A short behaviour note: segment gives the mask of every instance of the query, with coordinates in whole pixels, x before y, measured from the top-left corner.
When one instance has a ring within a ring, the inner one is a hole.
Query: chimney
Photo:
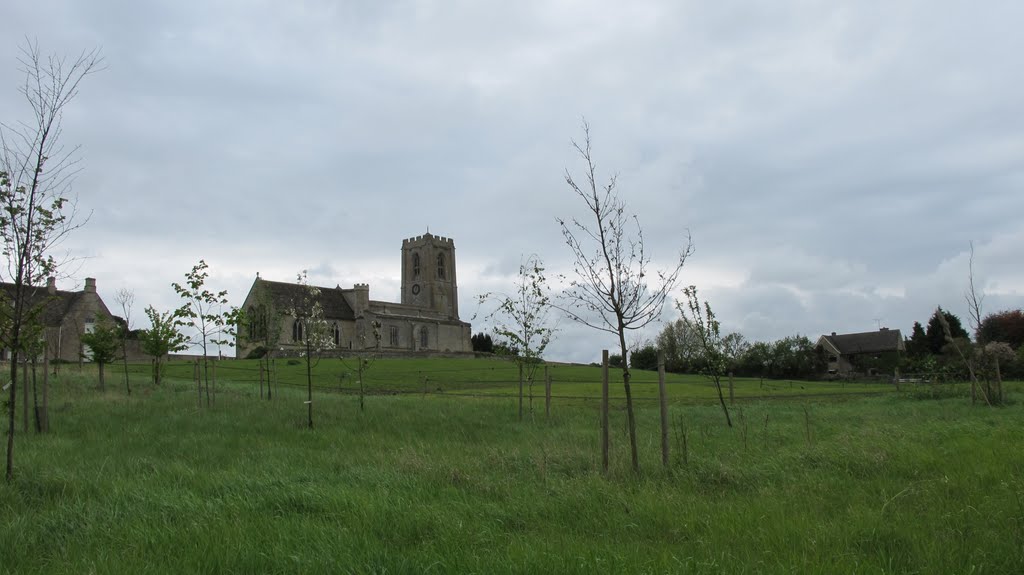
[[[55,295],[56,291],[56,278],[52,276],[47,278],[47,282],[46,286],[48,294]]]
[[[96,293],[96,278],[85,278],[85,284],[84,293]]]
[[[837,335],[837,333],[833,331],[832,333],[831,331],[831,336],[833,336],[833,337]]]

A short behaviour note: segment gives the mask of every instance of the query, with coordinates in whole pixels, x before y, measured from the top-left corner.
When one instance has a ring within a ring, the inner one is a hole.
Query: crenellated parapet
[[[409,238],[403,240],[403,249],[415,245],[421,245],[427,243],[431,243],[435,245],[444,245],[448,247],[454,248],[454,239],[442,236],[436,236],[428,232],[426,234]]]

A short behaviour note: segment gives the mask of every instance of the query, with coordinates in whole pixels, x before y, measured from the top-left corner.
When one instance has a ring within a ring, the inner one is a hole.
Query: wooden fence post
[[[602,391],[601,414],[601,433],[602,455],[602,471],[607,474],[609,466],[609,354],[608,350],[602,350]]]
[[[657,358],[661,425],[661,438],[662,458],[663,466],[669,467],[669,432],[668,409],[665,375],[665,358],[663,350],[658,350],[658,360]]]

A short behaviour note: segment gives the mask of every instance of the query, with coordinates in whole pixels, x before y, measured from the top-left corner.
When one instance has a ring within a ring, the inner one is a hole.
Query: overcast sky
[[[1024,2],[969,1],[559,1],[171,2],[35,0],[6,2],[0,22],[0,122],[27,119],[16,55],[27,35],[46,52],[73,53],[100,46],[107,70],[86,79],[64,118],[63,143],[79,146],[83,170],[74,184],[80,207],[92,217],[65,245],[85,259],[59,287],[70,290],[92,276],[109,307],[118,288],[132,289],[138,299],[132,321],[142,328],[145,304],[169,310],[179,304],[171,288],[202,257],[212,266],[210,284],[240,305],[255,276],[290,282],[304,268],[319,285],[370,283],[372,299],[398,301],[400,240],[426,232],[455,238],[462,319],[472,321],[478,293],[510,287],[522,254],[539,253],[553,274],[571,269],[556,219],[588,215],[564,183],[564,170],[583,177],[570,141],[581,137],[581,117],[591,123],[594,153],[602,180],[616,173],[622,197],[639,218],[656,265],[668,266],[690,230],[696,248],[681,277],[709,299],[725,328],[754,340],[891,327],[905,333],[939,304],[965,319],[969,242],[975,243],[975,273],[988,311],[1024,307],[1024,79],[1020,67]],[[595,361],[614,339],[562,321],[562,332],[548,354],[556,360]],[[487,328],[478,316],[473,332]]]

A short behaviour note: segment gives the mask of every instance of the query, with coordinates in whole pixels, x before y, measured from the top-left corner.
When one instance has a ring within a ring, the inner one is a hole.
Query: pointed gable
[[[290,308],[307,295],[303,292],[308,287],[295,283],[280,282],[257,279],[252,290],[259,289],[264,290],[277,309],[283,311]],[[339,287],[334,288],[315,286],[320,290],[319,301],[326,319],[345,320],[355,320],[355,314],[345,295],[345,290]]]

